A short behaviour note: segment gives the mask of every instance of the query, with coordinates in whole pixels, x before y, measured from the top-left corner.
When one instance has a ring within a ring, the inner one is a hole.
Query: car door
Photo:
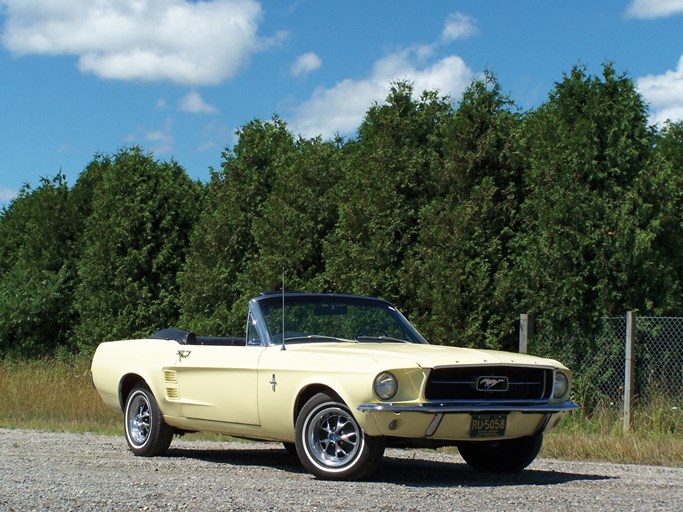
[[[254,425],[260,425],[257,400],[257,363],[263,348],[259,346],[214,346],[188,345],[178,352],[178,358],[174,368],[177,373],[179,399],[184,417],[227,423]]]

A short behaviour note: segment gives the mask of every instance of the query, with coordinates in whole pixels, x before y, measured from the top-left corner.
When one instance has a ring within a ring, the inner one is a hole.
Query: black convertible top
[[[149,339],[163,339],[176,341],[181,344],[196,344],[197,340],[195,334],[191,332],[173,328],[167,328],[158,331],[151,335]]]
[[[151,339],[157,339],[172,340],[184,345],[204,345],[227,346],[246,346],[246,338],[236,337],[199,336],[197,336],[192,332],[179,329],[171,328],[167,328],[156,332],[149,337]]]

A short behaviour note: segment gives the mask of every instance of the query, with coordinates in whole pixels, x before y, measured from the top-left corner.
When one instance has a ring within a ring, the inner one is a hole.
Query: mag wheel
[[[343,403],[321,392],[311,398],[304,406],[296,421],[296,447],[300,460],[309,472],[322,479],[339,480],[354,480],[362,478],[374,470],[383,456],[385,443],[383,438],[367,436],[348,409]]]
[[[141,456],[154,456],[164,453],[168,448],[172,440],[173,430],[164,420],[155,398],[151,391],[144,385],[138,385],[130,393],[126,402],[124,418],[124,427],[128,446],[134,454]]]
[[[521,471],[533,462],[540,450],[543,438],[542,433],[532,436],[494,442],[472,442],[458,446],[461,455],[468,464],[477,470],[495,472],[514,472]]]

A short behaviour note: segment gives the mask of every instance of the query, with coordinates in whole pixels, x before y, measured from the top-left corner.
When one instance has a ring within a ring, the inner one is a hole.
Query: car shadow
[[[529,469],[515,473],[488,473],[475,470],[462,461],[447,462],[427,460],[418,458],[412,459],[385,457],[375,474],[371,476],[369,480],[377,482],[398,484],[415,487],[451,487],[455,485],[467,487],[495,487],[521,485],[535,485],[542,486],[557,485],[575,481],[594,481],[609,480],[613,477],[603,475],[576,473],[560,471]]]
[[[419,488],[424,487],[451,487],[455,486],[474,487],[495,487],[519,485],[530,485],[543,486],[558,485],[576,481],[602,481],[616,478],[611,476],[536,469],[531,468],[521,472],[508,474],[479,472],[460,460],[449,462],[420,459],[417,451],[418,458],[406,458],[385,456],[376,471],[364,481],[395,484]],[[290,473],[302,474],[306,472],[297,457],[282,449],[258,449],[244,448],[227,450],[174,448],[168,451],[166,457],[195,459],[211,463],[241,466],[260,466],[269,467]]]
[[[264,466],[279,469],[290,472],[306,473],[297,457],[283,449],[258,448],[220,449],[171,448],[166,452],[165,457],[176,458],[186,458],[219,464],[229,464],[239,466]],[[245,447],[250,445],[245,443]]]

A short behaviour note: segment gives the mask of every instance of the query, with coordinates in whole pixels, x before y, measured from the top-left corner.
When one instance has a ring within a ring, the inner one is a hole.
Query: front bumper
[[[580,408],[576,403],[568,401],[556,404],[543,403],[539,404],[517,403],[512,402],[506,403],[490,403],[486,402],[460,403],[455,404],[445,403],[401,404],[387,404],[375,403],[358,405],[357,409],[362,412],[388,412],[399,413],[416,412],[428,414],[454,414],[508,412],[518,412],[526,414],[551,414],[571,411]]]
[[[363,414],[367,413],[376,429],[371,435],[380,435],[409,438],[471,441],[471,418],[478,415],[506,415],[506,432],[499,438],[508,438],[532,435],[554,427],[565,413],[579,408],[578,404],[568,401],[554,404],[544,403],[482,402],[448,403],[392,404],[371,403],[361,404],[356,407]]]

